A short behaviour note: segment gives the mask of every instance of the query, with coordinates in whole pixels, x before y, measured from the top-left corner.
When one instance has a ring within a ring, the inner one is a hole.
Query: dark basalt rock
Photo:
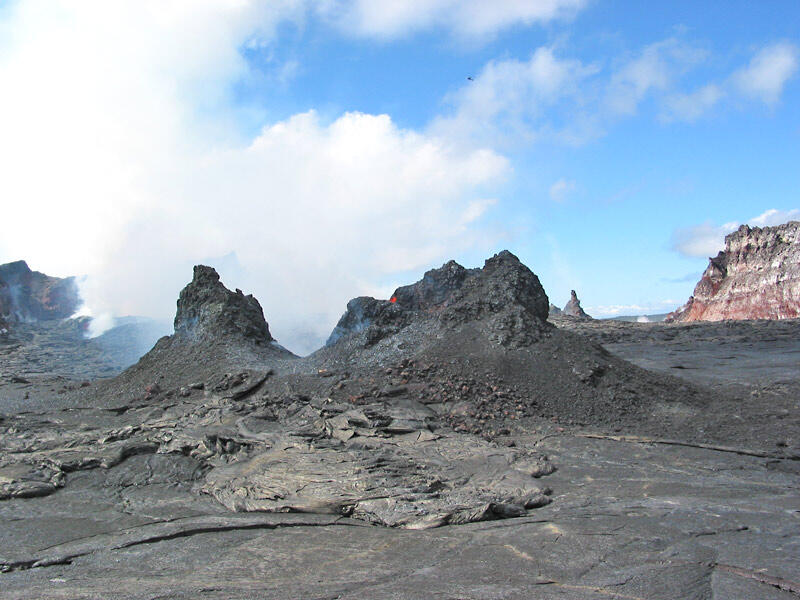
[[[433,269],[425,273],[422,280],[414,284],[398,288],[393,295],[399,305],[409,310],[426,310],[439,308],[450,300],[455,292],[461,288],[466,280],[480,273],[480,269],[467,269],[452,260],[437,269]]]
[[[467,269],[452,260],[438,269],[429,270],[419,282],[398,288],[389,302],[367,297],[355,298],[348,303],[346,311],[325,344],[329,346],[346,336],[366,331],[365,345],[369,346],[386,337],[394,334],[413,322],[436,317],[441,325],[453,327],[470,321],[486,321],[491,340],[505,344],[515,339],[522,344],[539,338],[539,334],[546,329],[549,301],[537,277],[511,253],[505,250],[487,260],[482,269]]]
[[[206,384],[226,373],[241,373],[252,367],[263,373],[277,362],[298,358],[273,339],[259,302],[251,295],[244,295],[241,290],[230,291],[221,283],[218,273],[210,266],[196,265],[192,281],[180,292],[174,324],[175,334],[159,339],[150,351],[143,355],[139,361],[117,377],[99,386],[97,403],[120,397],[132,397],[156,404],[166,396],[182,394],[180,389],[200,383]],[[153,386],[154,382],[158,384],[158,391]],[[180,397],[192,396],[190,392]]]
[[[175,335],[179,338],[189,339],[210,338],[214,339],[232,336],[240,336],[259,344],[273,341],[260,304],[252,295],[244,295],[240,289],[232,293],[220,281],[218,273],[212,267],[197,265],[194,269],[193,280],[181,291],[177,304],[177,311],[174,323]]]
[[[33,322],[68,318],[75,313],[81,304],[76,283],[73,277],[65,278],[53,277],[31,270],[25,261],[18,261],[0,265],[0,317],[5,317],[6,321]]]
[[[517,257],[505,250],[486,260],[483,269],[467,280],[461,289],[456,293],[440,315],[440,322],[450,326],[459,325],[469,322],[479,322],[492,343],[507,346],[523,346],[535,342],[548,332],[551,326],[546,323],[549,307],[549,300],[537,276],[521,263]]]
[[[485,261],[484,269],[476,270],[475,276],[468,279],[460,290],[454,294],[448,305],[452,310],[446,311],[450,320],[456,315],[462,315],[466,318],[476,318],[482,314],[503,312],[513,306],[519,307],[531,318],[543,322],[548,318],[549,300],[537,276],[514,255],[508,251],[504,250]]]
[[[398,320],[404,309],[398,304],[363,296],[352,299],[348,302],[346,311],[339,321],[327,340],[325,345],[331,345],[335,343],[342,337],[349,334],[363,331],[374,324],[387,325]]]
[[[571,290],[571,298],[565,306],[562,312],[563,315],[583,319],[592,319],[589,315],[583,311],[576,293],[575,290]]]

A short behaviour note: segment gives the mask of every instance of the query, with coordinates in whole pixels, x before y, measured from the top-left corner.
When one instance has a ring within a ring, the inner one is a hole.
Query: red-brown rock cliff
[[[783,319],[800,317],[800,222],[793,221],[779,226],[758,228],[743,225],[725,238],[725,249],[712,258],[688,302],[668,317],[667,321],[715,321],[733,319]]]

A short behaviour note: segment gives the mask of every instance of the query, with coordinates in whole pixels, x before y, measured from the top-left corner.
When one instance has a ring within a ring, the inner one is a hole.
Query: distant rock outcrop
[[[566,316],[584,319],[591,319],[592,317],[585,313],[581,306],[575,290],[571,290],[571,295],[570,299],[561,312],[562,314]]]
[[[180,338],[199,339],[203,338],[216,339],[232,336],[238,336],[258,344],[265,344],[273,341],[260,304],[252,295],[245,296],[239,288],[233,293],[221,283],[218,273],[211,267],[198,265],[194,267],[193,280],[181,291],[177,304],[177,310],[174,322],[175,335]]]
[[[0,317],[4,317],[8,321],[34,322],[38,321],[68,318],[76,312],[81,303],[74,277],[64,278],[53,277],[31,270],[25,261],[19,261],[0,265]]]
[[[562,314],[562,310],[551,302],[549,304],[549,316],[558,316]]]
[[[687,322],[696,321],[714,321],[736,319],[783,319],[800,317],[800,222],[793,221],[779,226],[759,228],[743,225],[725,238],[725,249],[710,261],[688,302],[682,307],[668,316],[667,321]]]

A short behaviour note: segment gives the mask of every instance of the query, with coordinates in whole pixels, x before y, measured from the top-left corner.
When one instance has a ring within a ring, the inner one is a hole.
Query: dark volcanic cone
[[[466,280],[470,279],[480,273],[480,269],[467,269],[452,260],[438,269],[433,269],[425,273],[422,280],[414,284],[398,288],[393,295],[397,304],[408,310],[429,310],[438,308],[444,305],[452,298],[453,294],[463,286]]]
[[[252,295],[244,295],[241,290],[230,291],[222,284],[216,271],[211,267],[200,265],[194,267],[194,279],[180,292],[174,324],[175,334],[160,339],[149,353],[144,355],[138,362],[100,390],[106,399],[111,391],[130,397],[142,396],[151,399],[189,384],[197,385],[224,377],[226,373],[262,372],[297,357],[278,344],[271,335],[260,304]]]
[[[487,260],[483,268],[468,270],[452,262],[427,273],[419,283],[397,289],[391,302],[362,297],[352,300],[326,346],[306,359],[317,369],[327,372],[346,372],[350,377],[328,393],[338,396],[365,399],[386,394],[409,397],[437,408],[456,428],[488,435],[504,430],[528,416],[553,418],[559,421],[607,428],[634,426],[640,429],[661,429],[671,414],[689,414],[695,409],[677,410],[676,405],[703,405],[708,394],[671,377],[651,373],[615,357],[583,337],[548,324],[549,301],[536,275],[507,250]]]
[[[211,267],[197,264],[194,268],[193,280],[180,292],[174,324],[175,335],[185,340],[206,341],[224,338],[230,338],[250,341],[256,345],[262,345],[274,341],[271,335],[260,304],[252,295],[245,296],[239,288],[233,293],[220,282],[218,273]]]
[[[360,334],[358,341],[366,348],[388,336],[396,334],[409,325],[424,322],[428,325],[452,330],[468,322],[480,322],[491,343],[506,345],[523,345],[538,338],[550,329],[546,323],[549,301],[537,277],[510,252],[504,251],[486,261],[484,268],[467,270],[453,261],[426,273],[421,281],[411,285],[398,288],[389,302],[366,297],[353,299],[328,340],[328,346],[351,334]]]

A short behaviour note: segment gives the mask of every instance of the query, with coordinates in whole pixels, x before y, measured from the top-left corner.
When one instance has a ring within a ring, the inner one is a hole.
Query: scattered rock
[[[149,400],[161,394],[163,390],[161,388],[158,383],[153,383],[146,386],[144,392],[145,390],[145,399]]]

